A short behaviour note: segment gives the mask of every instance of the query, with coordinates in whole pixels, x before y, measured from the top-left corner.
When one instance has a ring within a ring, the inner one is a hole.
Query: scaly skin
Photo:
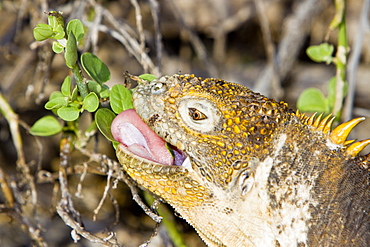
[[[124,169],[138,184],[164,199],[185,219],[194,227],[208,246],[368,246],[370,242],[370,156],[357,156],[359,152],[369,141],[358,142],[350,145],[345,140],[352,128],[363,119],[358,119],[343,125],[330,132],[332,118],[309,118],[288,108],[287,104],[269,99],[242,86],[217,79],[204,79],[189,75],[174,75],[161,78],[152,82],[139,85],[133,95],[134,108],[147,125],[166,141],[186,153],[190,162],[189,166],[166,166],[136,156],[119,146],[117,150],[117,156]]]

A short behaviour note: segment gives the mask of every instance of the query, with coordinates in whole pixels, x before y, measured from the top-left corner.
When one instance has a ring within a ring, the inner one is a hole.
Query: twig
[[[365,34],[369,24],[368,19],[368,15],[370,7],[370,0],[364,0],[363,2],[361,14],[360,15],[358,29],[355,37],[353,46],[352,53],[349,58],[348,63],[347,69],[348,87],[348,91],[347,95],[343,109],[342,121],[347,121],[352,118],[353,106],[355,93],[356,83],[356,73],[358,65],[360,61],[361,51],[363,44]]]
[[[105,162],[106,164],[111,163],[110,165],[112,172],[112,177],[116,178],[123,182],[127,184],[131,191],[134,200],[144,211],[148,216],[152,218],[155,222],[160,223],[162,219],[162,217],[158,215],[145,204],[142,200],[138,193],[137,187],[133,183],[129,177],[124,173],[119,163],[108,158],[104,155],[98,154],[99,153],[94,153],[88,150],[78,147],[76,147],[78,150],[90,158],[90,160],[94,161],[100,164]],[[88,171],[93,173],[102,175],[106,174],[106,171],[103,171],[102,166],[96,170],[93,169]]]
[[[6,100],[2,93],[0,91],[0,111],[8,122],[13,141],[17,154],[17,167],[21,170],[23,174],[26,179],[26,184],[29,186],[32,200],[32,205],[35,207],[37,203],[37,194],[35,182],[33,177],[31,174],[29,166],[26,164],[23,149],[22,138],[19,129],[18,119],[18,115],[14,113],[13,109],[11,107]]]
[[[162,59],[163,51],[162,34],[160,30],[160,22],[159,17],[160,19],[160,14],[159,5],[157,0],[148,0],[151,8],[151,14],[153,19],[153,23],[155,34],[156,55],[157,64],[158,68],[158,72],[159,72],[158,76],[159,78],[162,74]]]
[[[98,51],[98,45],[99,31],[98,26],[101,24],[102,20],[102,7],[99,5],[97,4],[93,7],[95,7],[95,12],[94,19],[92,23],[92,25],[90,25],[89,31],[87,36],[87,40],[91,40],[92,52],[94,54],[96,54]],[[86,42],[85,44],[84,51],[87,51],[90,42]]]
[[[137,0],[130,0],[131,4],[133,5],[135,10],[136,24],[137,29],[139,37],[140,55],[142,59],[143,59],[145,52],[145,36],[142,23],[142,18],[141,9],[139,3],[138,4]],[[146,74],[148,72],[148,68],[146,63],[144,63],[140,62],[143,64],[143,67]]]
[[[258,18],[260,23],[264,42],[264,46],[266,50],[268,66],[272,74],[272,81],[270,82],[272,87],[271,97],[276,98],[281,98],[283,95],[283,90],[280,84],[279,74],[276,62],[275,46],[272,39],[271,32],[268,20],[266,15],[266,11],[264,3],[264,0],[253,0],[256,7],[257,13]]]
[[[169,0],[165,1],[172,6],[173,12],[174,15],[181,27],[181,31],[182,31],[186,34],[189,39],[190,42],[194,48],[197,55],[201,61],[205,64],[209,74],[213,77],[217,77],[218,73],[217,69],[216,68],[213,64],[208,56],[206,49],[200,38],[198,37],[194,31],[189,28],[176,4],[176,1]]]
[[[283,81],[291,70],[297,58],[299,51],[303,44],[304,40],[307,35],[312,19],[323,10],[326,5],[331,1],[327,0],[305,0],[303,1],[299,1],[298,5],[292,15],[286,18],[283,31],[283,36],[278,47],[276,59],[276,63],[278,68],[278,73],[281,81]],[[254,89],[255,90],[269,96],[271,95],[271,83],[273,75],[272,68],[267,66],[261,73],[255,84]]]
[[[93,220],[96,221],[97,214],[98,214],[108,194],[110,188],[110,184],[113,173],[112,165],[111,162],[108,162],[108,172],[106,173],[107,177],[106,185],[104,191],[103,195],[96,209],[94,209],[93,214]]]
[[[71,235],[76,242],[81,238],[77,235],[80,235],[92,242],[104,244],[106,246],[111,246],[113,247],[120,246],[114,238],[113,239],[109,237],[104,239],[92,234],[84,229],[81,217],[78,211],[74,208],[71,194],[69,193],[67,175],[67,168],[68,168],[70,152],[72,148],[71,136],[69,135],[61,140],[60,149],[60,157],[59,178],[61,193],[61,198],[57,207],[57,211],[59,215],[65,223],[67,225],[71,227],[72,229]]]

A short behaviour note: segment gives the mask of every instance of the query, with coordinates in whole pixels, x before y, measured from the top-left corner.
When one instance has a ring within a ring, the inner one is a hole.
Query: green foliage
[[[305,90],[304,90],[300,96],[297,102],[297,108],[301,110],[301,111],[310,112],[328,112],[328,101],[324,95],[319,89],[315,88],[309,88]]]
[[[50,24],[45,24],[41,23],[37,25],[33,32],[34,34],[34,38],[38,41],[42,41],[50,38],[58,40],[63,39],[65,35],[63,18],[60,13],[59,13],[55,11],[51,11],[50,13],[49,11],[48,22]]]
[[[67,26],[67,32],[68,34],[73,33],[73,34],[75,37],[77,42],[81,40],[84,36],[84,27],[81,21],[77,19],[74,19],[69,22]]]
[[[62,126],[54,116],[46,116],[36,121],[30,130],[30,134],[37,136],[49,136],[54,135],[62,131]]]
[[[69,68],[73,68],[76,64],[77,60],[77,44],[76,39],[73,33],[71,31],[68,36],[67,45],[66,43],[65,52],[65,58],[66,64]]]
[[[151,74],[143,74],[139,76],[138,77],[142,79],[150,82],[155,79],[156,79],[156,76]]]
[[[124,86],[117,84],[119,85],[114,85],[111,90],[110,97],[110,105],[113,111],[117,114],[118,114],[123,111],[128,109],[132,109],[133,107],[131,99],[131,91],[124,87]]]
[[[83,103],[83,109],[84,109],[90,112],[95,112],[99,106],[99,99],[95,92],[91,92],[84,98]]]
[[[66,121],[73,121],[77,120],[79,116],[80,110],[77,106],[70,104],[66,106],[64,106],[62,107],[57,110],[57,115],[61,118]]]
[[[106,82],[110,79],[110,72],[107,66],[96,56],[90,53],[87,52],[81,55],[81,62],[83,67],[90,77],[100,84],[102,84]]]
[[[110,129],[110,125],[117,114],[125,110],[133,108],[131,97],[131,91],[121,85],[114,85],[111,90],[105,83],[110,80],[110,72],[107,66],[95,55],[87,52],[78,57],[78,42],[84,38],[84,26],[80,20],[75,19],[68,22],[65,29],[64,21],[62,15],[55,11],[51,11],[48,16],[48,24],[38,24],[34,30],[34,36],[36,40],[40,41],[48,39],[55,39],[58,41],[53,42],[52,48],[55,53],[60,53],[64,52],[65,63],[72,70],[74,77],[67,76],[62,83],[60,91],[53,92],[46,103],[45,108],[51,111],[63,120],[67,122],[64,131],[73,131],[78,134],[75,128],[80,116],[85,111],[95,113],[95,123],[91,124],[92,128],[97,127],[106,138],[114,143],[115,147],[118,143],[114,141]],[[32,127],[30,131],[31,134],[44,136],[53,135],[61,131],[62,127],[55,117],[48,116],[37,121]],[[104,100],[109,100],[111,109],[103,108],[99,103]],[[141,79],[151,81],[156,77],[149,74],[139,76]],[[87,79],[83,77],[82,69],[88,75],[92,79]],[[82,64],[82,68],[79,67],[78,61]]]
[[[334,46],[327,43],[323,43],[319,45],[309,47],[306,51],[307,55],[315,62],[324,62],[328,64],[334,63],[336,67],[336,76],[330,79],[328,86],[328,94],[327,98],[319,89],[310,88],[303,91],[299,97],[297,103],[297,108],[302,111],[313,112],[323,112],[327,114],[330,113],[338,117],[341,113],[343,99],[346,95],[347,91],[347,83],[345,77],[345,71],[347,52],[347,40],[345,22],[345,5],[343,0],[341,1],[336,1],[336,12],[332,22],[329,27],[329,33],[335,29],[338,29],[338,45],[335,57],[333,56],[334,50]]]
[[[64,80],[61,87],[61,91],[62,95],[67,96],[71,96],[71,80],[70,76],[67,76]]]
[[[334,50],[334,46],[327,43],[323,43],[317,46],[311,46],[307,48],[306,52],[307,54],[313,61],[318,62],[326,62],[324,63],[329,64],[331,63],[333,59],[332,55]]]
[[[54,31],[53,31],[52,27],[46,24],[40,23],[41,24],[37,24],[37,25],[33,32],[34,36],[34,38],[38,41],[42,41],[52,37],[54,35]]]

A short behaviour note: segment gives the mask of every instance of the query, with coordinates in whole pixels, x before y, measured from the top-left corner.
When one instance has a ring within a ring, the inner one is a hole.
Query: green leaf
[[[88,89],[91,91],[96,93],[100,93],[102,89],[102,85],[94,81],[90,80],[87,81]]]
[[[72,92],[71,99],[71,101],[76,101],[78,97],[78,89],[77,85],[76,85]]]
[[[101,108],[96,112],[95,117],[95,119],[97,126],[100,131],[107,139],[111,141],[115,141],[111,132],[111,125],[113,120],[116,116],[112,111],[106,108]]]
[[[83,109],[88,110],[86,111],[92,112],[96,111],[96,110],[99,106],[99,99],[97,95],[93,92],[91,92],[84,98],[83,103]]]
[[[51,93],[49,97],[49,101],[50,100],[60,97],[64,97],[64,95],[59,91],[55,91]]]
[[[72,19],[67,25],[67,33],[68,33],[72,32],[74,35],[77,41],[80,41],[84,36],[84,27],[81,21],[77,19]]]
[[[116,150],[117,147],[120,143],[121,142],[113,141],[112,140],[112,144],[115,150]]]
[[[32,127],[30,129],[30,134],[37,136],[50,136],[58,133],[61,132],[61,131],[63,127],[62,126],[55,117],[51,116],[46,116],[36,121]]]
[[[79,116],[80,111],[77,107],[73,106],[63,106],[57,110],[57,115],[61,118],[66,121],[72,121],[76,120]]]
[[[65,50],[65,56],[66,64],[69,68],[73,68],[75,65],[77,61],[77,45],[75,37],[73,33],[71,31],[68,35],[68,38]]]
[[[52,11],[51,10],[48,14],[48,22],[51,27],[55,30],[58,26],[62,26],[60,27],[64,28],[64,20],[62,14],[62,12]]]
[[[50,100],[45,104],[45,108],[48,110],[59,108],[67,105],[68,101],[68,98],[63,96],[64,97],[57,97]]]
[[[54,41],[52,45],[52,49],[54,52],[58,54],[59,53],[63,52],[64,48],[59,42]]]
[[[152,80],[156,79],[158,78],[154,75],[150,74],[143,74],[139,76],[138,77],[149,82],[154,81]]]
[[[129,109],[133,109],[132,98],[131,92],[126,88],[123,85],[117,84],[112,87],[110,94],[110,104],[113,111],[117,114],[118,114],[123,111]]]
[[[52,29],[54,33],[52,37],[52,38],[57,39],[57,40],[62,39],[65,37],[64,24],[64,20],[62,15],[61,12],[54,11],[50,11],[48,14],[48,22]]]
[[[323,94],[319,89],[315,88],[308,88],[302,92],[297,101],[297,107],[300,111],[305,112],[329,112],[327,100]]]
[[[47,24],[41,23],[40,24],[36,24],[38,25],[34,28],[33,33],[35,40],[40,41],[42,41],[52,37],[54,34],[54,32],[51,26]]]
[[[108,86],[104,84],[102,85],[102,89],[100,93],[100,97],[102,98],[106,98],[110,97],[110,90]]]
[[[81,62],[83,67],[90,77],[94,79],[97,82],[101,84],[108,81],[110,78],[110,72],[107,66],[96,56],[90,53],[87,52],[81,55]]]
[[[64,27],[62,26],[57,26],[56,30],[55,28],[54,30],[54,34],[52,38],[59,40],[64,38],[65,36]]]
[[[317,46],[311,46],[307,48],[306,52],[307,54],[313,61],[318,62],[325,62],[328,64],[330,64],[331,63],[333,58],[332,55],[334,50],[334,46],[327,43],[324,43]]]
[[[70,96],[71,94],[71,80],[70,76],[68,76],[64,79],[64,83],[63,81],[61,88],[61,93],[65,96]]]

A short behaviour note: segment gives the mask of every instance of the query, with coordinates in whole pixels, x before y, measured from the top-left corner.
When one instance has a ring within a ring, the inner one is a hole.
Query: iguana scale
[[[140,84],[133,93],[134,110],[125,111],[116,117],[111,128],[114,138],[122,143],[117,148],[117,156],[124,170],[140,185],[165,200],[185,219],[192,225],[208,246],[370,246],[370,155],[359,156],[359,152],[369,144],[370,140],[359,141],[347,140],[349,132],[365,118],[356,118],[331,130],[333,116],[308,117],[290,109],[286,103],[269,99],[240,85],[218,79],[200,78],[193,75],[175,75],[163,77],[147,83]]]

